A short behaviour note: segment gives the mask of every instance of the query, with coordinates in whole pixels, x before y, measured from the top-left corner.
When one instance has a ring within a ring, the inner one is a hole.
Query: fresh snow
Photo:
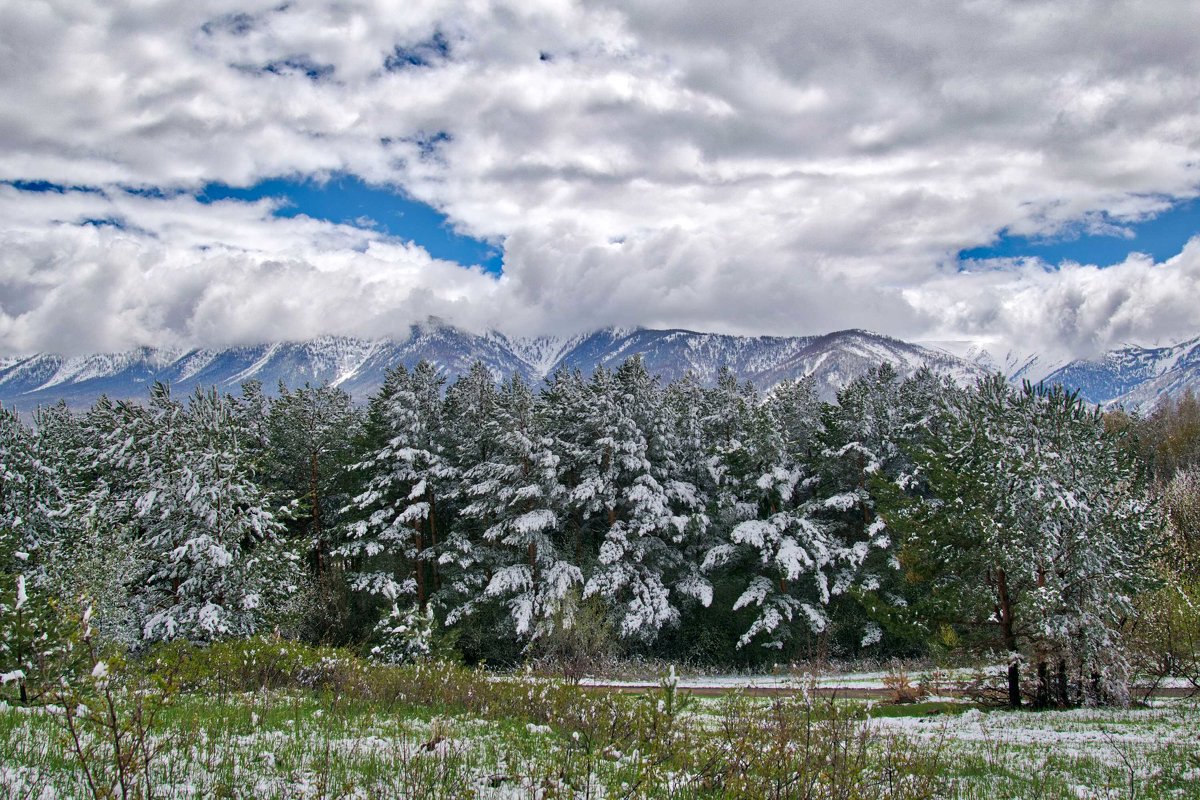
[[[64,398],[73,404],[90,404],[102,390],[115,399],[144,400],[146,384],[159,379],[186,388],[203,373],[207,381],[232,389],[247,379],[259,379],[270,393],[281,379],[295,388],[305,381],[338,385],[361,400],[381,384],[384,368],[401,362],[411,367],[422,357],[440,366],[452,381],[479,357],[497,381],[517,372],[536,383],[560,367],[578,368],[587,376],[598,366],[615,367],[634,353],[644,356],[649,370],[669,382],[690,371],[702,384],[712,385],[721,366],[730,366],[740,380],[751,380],[765,393],[784,380],[813,374],[821,399],[830,400],[849,381],[886,360],[905,378],[925,365],[966,385],[991,371],[1000,371],[1012,382],[1047,379],[1083,389],[1083,396],[1094,402],[1146,406],[1160,394],[1200,387],[1200,338],[1167,347],[1126,347],[1094,360],[1057,363],[1030,353],[1007,352],[1000,358],[987,349],[989,342],[941,340],[911,343],[857,329],[816,336],[784,337],[748,337],[677,330],[614,328],[571,336],[514,337],[495,332],[477,335],[435,322],[414,327],[407,338],[362,339],[327,335],[307,342],[272,343],[249,347],[190,350],[139,348],[128,352],[69,357],[50,355],[0,358],[0,403],[27,409]]]

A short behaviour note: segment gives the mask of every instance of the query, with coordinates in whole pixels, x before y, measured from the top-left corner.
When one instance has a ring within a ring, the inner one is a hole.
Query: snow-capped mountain
[[[765,390],[786,379],[813,374],[822,397],[830,399],[851,379],[886,361],[906,376],[925,366],[967,383],[986,372],[981,366],[948,353],[859,330],[804,337],[744,337],[677,330],[607,329],[580,336],[519,339],[492,332],[480,336],[435,321],[413,327],[406,338],[369,340],[329,336],[305,342],[287,342],[214,350],[173,351],[142,348],[124,353],[65,358],[46,354],[0,361],[0,404],[25,410],[63,400],[74,406],[87,406],[103,393],[114,399],[142,400],[153,381],[168,382],[177,394],[189,393],[197,386],[214,386],[233,392],[246,380],[260,380],[269,393],[282,382],[291,387],[329,382],[363,401],[382,384],[385,370],[397,364],[413,365],[424,358],[436,364],[450,380],[465,372],[475,360],[481,360],[498,381],[515,373],[534,383],[559,368],[579,369],[587,375],[598,366],[615,367],[634,354],[642,354],[649,370],[669,382],[691,371],[702,383],[712,384],[723,364]]]
[[[1061,384],[1070,389],[1079,391],[1081,397],[1090,403],[1106,406],[1145,410],[1163,395],[1177,396],[1189,388],[1200,393],[1200,337],[1174,345],[1149,347],[1127,345],[1091,359],[1057,360],[1035,352],[1002,351],[977,341],[921,341],[926,348],[947,352],[992,372],[1000,372],[1015,386],[1027,381],[1032,383]]]
[[[1190,388],[1200,393],[1200,337],[1171,346],[1149,348],[1137,346],[1130,346],[1110,351],[1097,359],[1073,361],[1051,372],[1045,379],[1045,383],[1058,383],[1079,390],[1081,396],[1090,402],[1110,406],[1123,406],[1129,409],[1145,409],[1163,394],[1178,395]]]
[[[1044,354],[1008,349],[1002,352],[982,342],[970,340],[924,340],[917,343],[922,346],[943,351],[972,363],[991,373],[999,372],[1016,386],[1027,380],[1033,383],[1041,382],[1050,374],[1062,366],[1064,362],[1047,358]]]

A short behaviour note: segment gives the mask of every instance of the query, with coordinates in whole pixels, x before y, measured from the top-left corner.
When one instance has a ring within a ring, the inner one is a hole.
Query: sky
[[[388,337],[432,315],[471,330],[498,329],[514,335],[570,334],[607,326],[676,327],[741,334],[803,335],[857,327],[915,341],[973,343],[993,351],[1082,358],[1125,343],[1164,344],[1200,336],[1200,5],[1190,0],[991,0],[690,2],[197,0],[187,3],[0,0],[0,353],[116,351],[136,346],[212,347],[334,334]]]

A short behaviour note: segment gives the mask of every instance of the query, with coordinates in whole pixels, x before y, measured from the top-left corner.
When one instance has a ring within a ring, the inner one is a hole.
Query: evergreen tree
[[[594,565],[594,551],[599,549],[588,528],[588,509],[586,503],[577,502],[571,497],[584,479],[594,454],[594,442],[589,440],[587,386],[579,371],[560,368],[548,379],[538,397],[539,414],[545,434],[552,440],[551,449],[557,459],[556,480],[567,491],[567,504],[563,513],[564,533],[572,554],[571,560],[587,575]]]
[[[785,387],[783,396],[762,405],[754,395],[742,390],[743,403],[734,403],[733,383],[728,376],[717,386],[718,408],[736,408],[736,417],[727,412],[717,433],[720,473],[732,524],[727,540],[710,549],[703,564],[708,572],[722,568],[740,578],[741,592],[733,604],[734,610],[754,609],[754,616],[738,640],[739,649],[756,640],[766,647],[782,650],[793,635],[793,622],[802,621],[808,630],[821,634],[830,624],[825,610],[832,593],[844,591],[846,554],[841,542],[831,535],[830,526],[820,520],[805,481],[807,465],[796,456],[808,456],[816,429],[812,400],[802,385]]]
[[[60,537],[59,527],[56,518],[61,516],[63,501],[54,464],[47,459],[37,437],[12,410],[0,407],[0,528],[16,537],[14,553],[24,561],[23,572],[33,584],[44,587],[48,581],[47,566],[53,561]]]
[[[394,600],[410,594],[423,612],[436,585],[436,573],[431,570],[438,548],[438,502],[451,492],[452,467],[444,458],[440,390],[445,380],[430,363],[421,361],[410,374],[401,365],[389,375],[379,401],[369,410],[368,434],[386,438],[383,444],[354,467],[365,479],[365,489],[354,498],[347,510],[360,516],[346,527],[346,541],[337,552],[355,559],[360,566],[350,580],[355,589]]]
[[[1121,620],[1132,612],[1132,597],[1148,570],[1154,520],[1141,478],[1127,451],[1105,431],[1102,416],[1059,388],[1014,390],[997,375],[961,399],[943,440],[920,459],[928,496],[917,511],[918,524],[905,546],[908,574],[927,588],[921,612],[933,621],[953,626],[955,638],[971,639],[975,631],[992,629],[1009,658],[1008,683],[1009,704],[1017,707],[1022,701],[1020,665],[1031,662],[1036,669],[1035,700],[1040,705],[1126,697],[1127,665],[1119,632]]]
[[[133,604],[145,641],[184,637],[195,641],[249,634],[297,588],[296,555],[275,545],[281,529],[249,466],[230,401],[214,392],[197,391],[186,408],[171,397],[165,385],[154,385],[147,408],[121,407],[120,419],[101,458],[108,470],[129,473],[131,496],[116,498],[106,491],[97,502],[124,502],[135,525],[141,571],[129,582]]]
[[[585,596],[598,595],[607,599],[617,613],[622,637],[652,641],[663,627],[679,623],[679,603],[671,597],[673,583],[676,592],[687,592],[702,599],[710,598],[706,581],[696,584],[692,573],[684,572],[680,547],[697,521],[698,506],[695,488],[669,477],[675,457],[661,392],[638,355],[625,362],[614,375],[598,369],[591,385],[590,435],[595,444],[594,458],[572,498],[584,504],[585,516],[604,514],[607,524],[596,567],[585,588]]]
[[[341,520],[340,513],[349,500],[344,473],[354,454],[353,447],[360,421],[347,393],[328,384],[316,387],[306,384],[293,392],[281,384],[277,395],[265,409],[247,414],[250,419],[265,411],[263,426],[266,437],[263,470],[276,496],[290,507],[292,535],[302,540],[314,576],[319,580],[328,572],[330,553]],[[250,411],[258,406],[254,392],[244,396],[242,407]]]
[[[558,460],[552,450],[552,439],[544,434],[532,391],[515,375],[500,393],[495,414],[496,445],[489,459],[469,469],[465,475],[466,493],[471,502],[461,511],[464,518],[487,526],[483,533],[489,577],[483,591],[483,597],[501,599],[506,604],[515,633],[522,638],[536,637],[557,619],[570,623],[571,608],[565,602],[583,585],[583,574],[573,562],[562,533],[562,514],[566,493],[557,478]]]

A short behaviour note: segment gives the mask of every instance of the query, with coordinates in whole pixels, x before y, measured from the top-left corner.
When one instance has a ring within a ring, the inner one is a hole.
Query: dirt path
[[[756,697],[771,697],[796,695],[802,691],[802,687],[782,686],[679,686],[679,692],[701,697],[718,697],[737,692]],[[848,699],[863,699],[886,700],[892,697],[892,691],[881,687],[852,687],[818,686],[808,691],[820,697],[832,697]],[[643,684],[621,683],[591,683],[581,687],[589,691],[639,694],[658,690],[660,684],[647,682]],[[1154,689],[1149,696],[1155,698],[1179,698],[1196,696],[1197,689],[1167,687]],[[1133,698],[1145,697],[1145,689],[1133,691]],[[941,695],[951,697],[956,693],[946,690]]]

